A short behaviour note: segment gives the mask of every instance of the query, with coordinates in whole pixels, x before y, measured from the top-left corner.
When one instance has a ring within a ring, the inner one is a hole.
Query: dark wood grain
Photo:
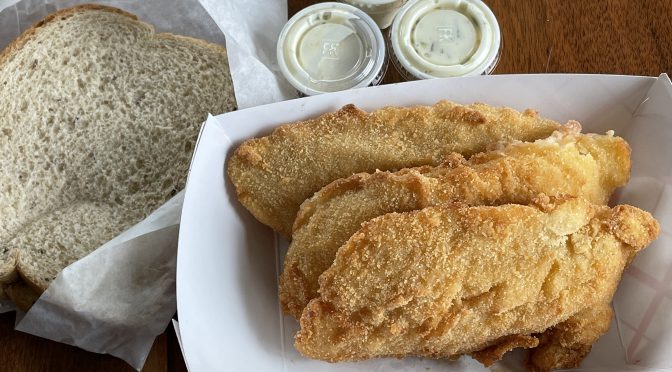
[[[503,36],[504,46],[501,60],[494,73],[602,73],[658,76],[662,72],[672,73],[672,2],[668,0],[648,0],[644,1],[616,0],[566,1],[554,0],[485,0],[499,19]],[[132,371],[125,363],[114,357],[89,353],[73,347],[37,338],[13,330],[13,314],[0,315],[0,369],[19,372],[56,371]],[[144,369],[149,372],[182,372],[186,370],[172,327],[168,332],[157,339]],[[289,16],[300,9],[317,1],[310,0],[289,0]],[[401,81],[398,74],[391,65],[383,82],[387,83]]]
[[[653,0],[641,1],[619,0],[563,1],[555,0],[485,0],[499,20],[504,46],[501,59],[494,74],[525,73],[600,73],[656,76],[663,72],[672,73],[672,2],[668,0]],[[289,0],[289,16],[300,9],[316,2],[312,0]],[[400,79],[394,68],[390,68],[383,82],[396,82]]]
[[[112,356],[90,353],[75,347],[43,339],[27,334],[13,330],[14,320],[14,313],[0,314],[0,371],[24,372],[43,371],[135,371],[131,367],[121,360]],[[163,334],[156,339],[143,371],[168,371],[167,344],[167,335]]]

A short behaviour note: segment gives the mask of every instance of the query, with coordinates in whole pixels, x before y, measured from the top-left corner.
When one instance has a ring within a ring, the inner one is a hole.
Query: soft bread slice
[[[23,230],[9,244],[11,248],[15,248],[18,252],[18,258],[17,267],[23,279],[37,291],[44,291],[63,268],[89,253],[94,248],[116,236],[120,231],[128,227],[129,221],[128,213],[122,213],[117,206],[101,203],[78,201],[47,214]],[[31,247],[31,249],[21,249],[21,247]]]
[[[8,283],[16,280],[16,259],[21,274],[36,290],[43,290],[60,270],[143,218],[184,187],[189,163],[200,126],[208,113],[217,114],[233,110],[235,102],[225,48],[195,39],[167,34],[154,34],[152,26],[141,22],[133,15],[117,9],[98,5],[84,5],[63,10],[51,15],[28,30],[0,54],[0,188],[0,282]]]

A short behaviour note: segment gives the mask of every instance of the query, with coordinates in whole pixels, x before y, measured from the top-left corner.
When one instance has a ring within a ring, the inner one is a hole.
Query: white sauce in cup
[[[499,26],[493,12],[480,0],[410,0],[398,13],[392,25],[390,38],[391,52],[395,66],[407,80],[460,76],[470,76],[488,74],[493,70],[499,59],[502,44]]]
[[[359,9],[347,4],[330,2],[315,4],[300,11],[289,20],[281,32],[277,46],[278,61],[282,73],[292,85],[304,95],[312,95],[380,84],[387,65],[384,40],[381,31],[369,16]]]

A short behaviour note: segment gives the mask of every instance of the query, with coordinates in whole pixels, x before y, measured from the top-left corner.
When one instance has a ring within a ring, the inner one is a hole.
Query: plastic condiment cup
[[[492,11],[481,0],[409,0],[397,14],[390,32],[390,53],[395,67],[408,80],[463,76],[469,76],[489,74],[495,67],[501,53],[502,40],[498,23]]]
[[[383,35],[373,19],[356,7],[344,3],[328,2],[315,4],[300,11],[291,18],[281,31],[277,46],[278,61],[282,74],[298,91],[305,95],[313,95],[379,84],[385,72],[387,59]]]
[[[406,1],[407,0],[341,0],[344,2],[354,6],[366,12],[378,25],[380,29],[385,29],[391,25],[396,14]]]

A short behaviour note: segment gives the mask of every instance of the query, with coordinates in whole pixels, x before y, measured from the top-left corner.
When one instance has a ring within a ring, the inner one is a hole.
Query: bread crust
[[[89,11],[102,11],[121,15],[125,16],[150,29],[153,37],[162,38],[169,38],[185,40],[196,44],[210,48],[218,52],[222,53],[228,58],[226,48],[218,44],[211,43],[201,39],[169,33],[156,33],[153,25],[142,21],[134,14],[118,8],[99,4],[81,4],[59,10],[47,16],[26,30],[3,49],[0,53],[0,66],[4,65],[7,59],[20,49],[41,29],[46,25],[55,20],[63,19],[72,15]]]
[[[21,310],[26,313],[39,298],[41,294],[41,291],[36,291],[33,287],[22,281],[18,281],[13,283],[3,286],[4,294]]]
[[[92,10],[99,11],[103,11],[123,15],[151,27],[153,31],[153,26],[137,20],[139,19],[133,14],[117,8],[98,4],[83,4],[59,10],[47,16],[26,30],[8,45],[0,53],[0,66],[3,66],[8,58],[15,52],[22,48],[36,33],[46,25],[60,17],[61,18],[69,17],[74,14],[81,13]]]

